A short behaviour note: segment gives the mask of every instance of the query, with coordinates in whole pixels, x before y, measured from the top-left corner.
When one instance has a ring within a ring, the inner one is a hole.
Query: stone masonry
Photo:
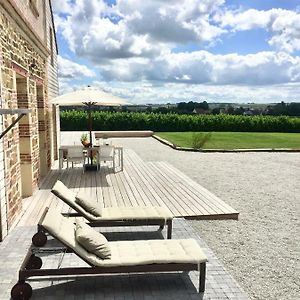
[[[0,240],[7,234],[10,228],[14,227],[20,216],[22,209],[22,198],[30,196],[38,188],[41,178],[46,175],[50,168],[53,148],[52,144],[56,137],[52,136],[54,122],[51,119],[53,115],[52,108],[48,103],[48,63],[51,51],[48,47],[47,29],[40,26],[47,23],[43,21],[46,14],[44,10],[51,6],[42,5],[43,1],[38,1],[38,6],[33,6],[26,1],[8,0],[6,5],[0,2],[0,91],[1,100],[0,109],[31,109],[31,113],[22,118],[1,140],[0,171],[0,222]],[[3,124],[1,132],[6,128],[17,118],[17,114],[0,116]],[[30,35],[19,26],[20,22],[18,18],[22,19],[31,31]],[[24,15],[16,16],[14,10],[10,11],[10,3],[15,8],[23,8],[17,12]],[[56,77],[50,81],[57,81]]]

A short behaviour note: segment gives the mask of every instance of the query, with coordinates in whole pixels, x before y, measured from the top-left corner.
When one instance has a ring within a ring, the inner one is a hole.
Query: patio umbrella
[[[86,106],[88,114],[88,126],[90,138],[90,143],[92,147],[92,118],[91,114],[94,107],[97,106],[114,106],[116,107],[124,105],[129,105],[129,103],[118,97],[95,88],[88,86],[88,87],[72,92],[59,96],[51,100],[51,103],[54,104],[64,106]]]

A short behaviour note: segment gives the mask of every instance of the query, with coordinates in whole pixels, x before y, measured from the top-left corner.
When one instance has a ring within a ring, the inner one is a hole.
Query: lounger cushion
[[[78,204],[76,198],[76,194],[65,186],[62,182],[58,180],[52,189],[52,192],[61,199],[72,208],[90,222],[101,221],[143,220],[151,219],[162,220],[168,220],[173,218],[173,214],[165,207],[156,206],[152,206],[114,207],[103,207],[96,201],[98,209],[101,209],[101,215],[102,216],[98,217],[88,211]]]
[[[61,181],[57,180],[51,191],[54,194],[61,199],[68,205],[73,209],[80,214],[90,222],[94,221],[98,218],[87,211],[81,206],[79,205],[75,202],[76,198],[76,194],[64,185]]]
[[[109,207],[103,208],[102,213],[102,217],[98,219],[101,220],[132,220],[156,219],[160,220],[161,219],[165,220],[172,219],[173,215],[167,208],[158,206],[135,206],[131,207],[127,207]]]
[[[53,187],[51,191],[58,197],[65,201],[68,205],[74,198],[75,201],[75,193],[73,192],[64,185],[61,181],[57,180],[57,181]]]
[[[111,249],[111,258],[105,260],[90,252],[83,248],[78,242],[75,237],[75,226],[71,220],[62,216],[55,208],[50,208],[41,225],[53,236],[58,239],[80,256],[80,257],[91,265],[106,267],[143,265],[152,264],[169,264],[178,263],[199,264],[208,260],[195,239],[170,240],[120,241],[108,242]]]
[[[82,207],[88,212],[96,217],[101,217],[102,215],[102,211],[100,203],[99,203],[92,198],[88,198],[85,194],[81,193],[80,193],[76,196],[75,203],[76,203]]]
[[[97,256],[103,259],[107,259],[111,257],[111,251],[107,240],[104,235],[96,231],[91,227],[88,225],[83,221],[79,219],[76,219],[76,230],[75,235],[76,239],[81,246],[89,252],[93,253]]]

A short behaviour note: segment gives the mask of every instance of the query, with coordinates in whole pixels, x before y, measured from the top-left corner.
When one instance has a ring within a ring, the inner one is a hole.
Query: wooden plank
[[[120,172],[116,173],[116,175],[118,182],[120,182],[121,185],[122,184],[126,192],[130,206],[137,206],[138,204],[138,202],[136,196],[134,192],[134,190],[130,184],[126,179],[125,177],[125,173],[124,172]],[[138,195],[139,196],[139,193]]]
[[[175,216],[181,217],[185,215],[194,214],[193,210],[192,210],[186,202],[182,200],[184,198],[182,197],[178,197],[175,190],[171,188],[170,187],[166,181],[165,182],[161,176],[160,178],[160,174],[156,173],[152,173],[149,167],[144,166],[140,166],[141,171],[148,180],[149,185],[153,187],[158,194],[160,195],[161,199],[165,204],[168,208],[173,207],[175,207],[178,212],[174,214],[176,215]]]
[[[223,216],[227,214],[229,218],[236,218],[238,213],[227,204],[204,188],[199,185],[181,172],[173,167],[172,168],[174,172],[170,174],[166,168],[166,172],[162,172],[160,167],[158,170],[165,179],[172,179],[172,181],[169,180],[169,183],[174,185],[169,187],[169,190],[174,191],[177,187],[177,191],[180,195],[179,187],[183,190],[183,195],[188,195],[192,198],[188,199],[194,204],[194,210],[196,207],[200,211],[200,215],[211,215],[215,217],[217,215]],[[128,153],[135,162],[137,161],[142,163],[141,159],[132,151],[128,149]],[[165,167],[170,164],[163,163]],[[188,215],[192,215],[190,211]],[[184,180],[182,183],[182,178]]]
[[[124,179],[127,183],[133,195],[136,205],[139,205],[143,206],[147,204],[144,202],[143,193],[144,193],[142,189],[136,183],[136,182],[135,178],[128,174],[127,170],[127,166],[123,171]]]
[[[52,194],[51,189],[58,178],[63,182],[72,190],[76,193],[83,192],[87,195],[96,199],[106,207],[109,206],[121,207],[119,206],[148,205],[159,205],[168,207],[175,216],[180,217],[202,219],[223,219],[228,218],[237,219],[239,213],[212,193],[166,162],[145,162],[131,149],[124,150],[124,168],[123,172],[114,173],[107,167],[101,166],[100,172],[87,172],[83,173],[81,167],[60,170],[54,169],[46,176],[41,184],[40,189],[35,192],[33,196],[25,200],[26,209],[19,224],[20,226],[36,224],[46,206],[52,206],[63,212],[70,210],[69,206]]]
[[[142,175],[136,167],[137,163],[134,163],[131,161],[129,156],[127,156],[127,161],[126,168],[131,178],[135,183],[134,183],[139,190],[140,194],[142,197],[144,205],[156,205],[160,202],[160,198],[157,194],[143,177]]]
[[[20,219],[19,225],[31,225],[36,224],[36,221],[39,217],[44,209],[44,207],[50,203],[51,201],[51,196],[46,188],[48,187],[48,185],[55,181],[57,177],[60,174],[56,171],[50,171],[48,175],[45,178],[41,185],[41,189],[37,190],[32,197],[29,197],[26,201],[30,202],[30,206],[28,207],[27,207],[26,211],[23,215],[21,221]]]
[[[119,185],[118,187],[118,185],[115,174],[110,172],[112,172],[112,170],[107,168],[106,167],[107,171],[107,175],[110,179],[111,183],[111,188],[113,191],[114,192],[118,207],[126,206],[125,203],[125,194],[124,196],[121,190]]]
[[[174,193],[170,195],[176,194],[176,198],[173,199],[177,201],[178,201],[185,207],[187,207],[185,216],[190,215],[195,215],[202,214],[204,215],[214,213],[208,206],[199,206],[199,202],[198,201],[194,201],[193,197],[186,191],[185,186],[184,186],[179,182],[174,181],[168,174],[166,174],[164,169],[158,168],[152,163],[148,163],[148,169],[152,168],[153,172],[157,173],[156,174],[156,177],[162,181],[166,182],[168,186],[168,190],[170,190]]]
[[[107,183],[105,187],[106,188],[108,192],[108,196],[110,200],[111,206],[116,207],[118,207],[118,203],[114,190],[112,186],[112,182],[110,176],[108,176],[107,169],[106,171],[104,167],[102,170],[102,171],[105,175],[105,179]],[[104,200],[106,200],[105,198]]]
[[[176,216],[181,216],[186,213],[185,212],[184,210],[178,202],[174,201],[172,197],[170,197],[170,189],[167,193],[165,190],[162,183],[156,180],[155,176],[151,174],[145,174],[145,173],[142,167],[143,162],[139,159],[135,157],[134,158],[134,162],[132,162],[129,155],[127,157],[127,162],[131,162],[132,166],[140,180],[144,182],[145,187],[144,188],[149,190],[150,194],[156,197],[156,201],[157,201],[154,205],[162,205],[168,207],[172,213]]]
[[[176,175],[184,180],[189,182],[190,186],[194,188],[202,195],[212,202],[213,202],[221,209],[223,213],[239,213],[219,198],[209,191],[191,179],[183,173],[179,171],[169,164],[164,162],[162,162],[158,164],[160,164],[166,167],[166,169],[173,170],[172,174],[176,173]]]
[[[186,199],[185,194],[181,194],[177,189],[176,184],[173,184],[173,182],[167,180],[167,178],[163,176],[158,172],[154,171],[149,168],[150,163],[144,164],[146,163],[141,163],[141,165],[144,165],[144,172],[153,179],[155,185],[160,188],[163,194],[166,196],[167,200],[170,204],[168,206],[176,206],[180,214],[177,216],[183,216],[198,213],[198,209],[194,206]],[[131,153],[135,161],[139,160],[139,159],[135,153]]]
[[[102,188],[101,183],[101,174],[100,172],[96,172],[95,176],[96,192],[97,198],[99,203],[104,206],[104,197]]]
[[[175,180],[176,184],[176,188],[182,192],[182,194],[186,196],[190,204],[191,205],[200,211],[200,214],[206,215],[213,214],[218,214],[220,211],[218,207],[217,207],[212,203],[207,198],[196,191],[191,187],[190,182],[186,182],[178,180],[179,181]],[[176,178],[177,173],[173,174],[167,173],[167,171],[165,167],[160,165],[158,167],[157,165],[153,163],[152,167],[156,169],[157,172],[162,172],[162,175],[167,177],[165,178]]]
[[[109,207],[113,206],[113,203],[110,198],[108,190],[108,184],[105,175],[104,171],[103,173],[101,168],[100,167],[100,172],[98,172],[100,181],[97,181],[99,185],[100,182],[101,188],[101,193],[103,197],[103,206],[105,207]]]

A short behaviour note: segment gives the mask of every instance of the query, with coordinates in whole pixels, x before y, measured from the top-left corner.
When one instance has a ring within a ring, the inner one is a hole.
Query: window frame
[[[53,67],[54,65],[54,32],[52,27],[50,25],[49,29],[50,41],[50,62]]]
[[[27,0],[29,1],[28,3],[31,10],[35,17],[39,17],[38,4],[38,0]]]

